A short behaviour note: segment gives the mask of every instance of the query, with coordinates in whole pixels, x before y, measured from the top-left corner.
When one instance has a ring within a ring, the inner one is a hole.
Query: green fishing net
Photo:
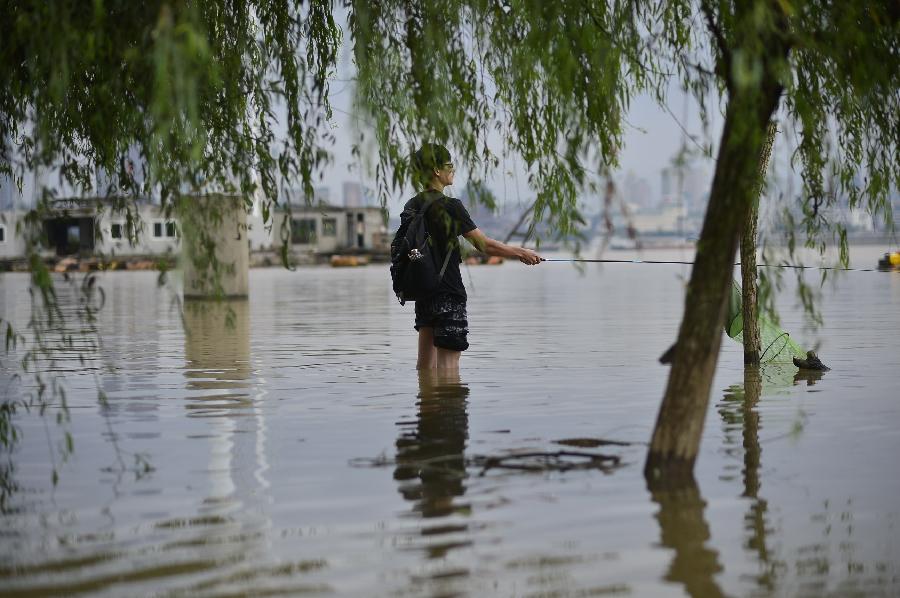
[[[793,364],[793,358],[806,359],[808,354],[792,339],[790,335],[768,318],[761,314],[759,318],[759,323],[761,342],[760,363],[780,363]],[[737,282],[733,281],[731,296],[729,302],[725,328],[726,334],[731,338],[739,343],[743,342],[742,334],[743,328],[741,285]]]

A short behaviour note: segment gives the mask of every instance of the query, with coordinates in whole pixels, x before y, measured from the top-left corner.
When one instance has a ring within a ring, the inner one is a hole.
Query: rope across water
[[[591,263],[650,264],[687,265],[693,265],[694,261],[677,261],[622,259],[589,259],[567,258],[541,258],[545,262],[568,262]],[[877,268],[850,268],[831,266],[816,266],[781,264],[757,264],[758,267],[824,270],[866,272],[883,272],[884,270]],[[740,263],[735,263],[734,266],[740,266]]]

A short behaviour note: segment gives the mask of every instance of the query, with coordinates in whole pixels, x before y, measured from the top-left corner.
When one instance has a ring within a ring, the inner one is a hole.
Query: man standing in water
[[[470,346],[467,341],[468,327],[466,308],[467,297],[460,271],[461,256],[458,236],[463,236],[478,250],[488,255],[517,259],[528,266],[541,263],[541,256],[528,249],[511,246],[487,237],[475,224],[459,199],[447,197],[442,191],[453,182],[455,171],[449,151],[443,145],[427,144],[412,155],[412,165],[419,187],[425,189],[404,205],[404,214],[419,210],[427,201],[432,200],[425,215],[425,225],[432,239],[436,262],[443,263],[447,252],[451,252],[446,270],[436,293],[428,299],[417,300],[415,304],[415,328],[419,334],[417,369],[458,369],[460,354]]]

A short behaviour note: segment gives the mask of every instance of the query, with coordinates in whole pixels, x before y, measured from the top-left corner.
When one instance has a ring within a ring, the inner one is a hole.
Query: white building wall
[[[686,211],[683,206],[670,206],[662,209],[650,212],[638,212],[633,216],[633,220],[635,228],[639,233],[654,233],[675,232],[685,225],[684,221],[686,217]]]
[[[297,252],[328,253],[352,248],[367,251],[388,249],[389,240],[380,209],[371,207],[353,208],[330,207],[326,208],[295,208],[292,215],[293,220],[310,220],[314,222],[314,234],[308,243],[292,243],[292,250]],[[158,205],[145,204],[138,206],[138,215],[141,228],[135,245],[130,244],[124,215],[112,214],[107,208],[95,217],[96,235],[94,253],[111,258],[117,256],[126,257],[177,254],[181,251],[180,226],[176,219],[165,219]],[[251,251],[277,250],[281,246],[280,227],[287,215],[281,211],[272,215],[271,230],[267,231],[262,223],[261,214],[249,213],[247,236]],[[25,252],[24,242],[15,232],[17,223],[26,213],[22,211],[0,212],[0,225],[3,229],[3,240],[0,244],[0,258],[22,258]],[[53,255],[52,249],[47,249],[48,255]],[[358,243],[362,234],[362,246]]]
[[[111,214],[106,210],[97,220],[100,237],[95,246],[96,252],[111,256],[164,255],[178,253],[181,247],[179,226],[175,219],[166,219],[156,205],[141,205],[138,210],[142,228],[134,247],[129,241],[129,236],[126,230],[126,220],[124,215]]]
[[[0,258],[4,259],[21,257],[25,255],[25,242],[20,236],[16,234],[16,230],[19,219],[23,217],[25,213],[13,211],[2,211],[0,214],[0,230],[2,230],[2,240],[0,240]]]
[[[871,232],[875,229],[873,220],[870,214],[864,209],[857,208],[847,210],[846,225],[850,228],[855,230]]]
[[[375,250],[386,250],[387,246],[384,240],[386,231],[379,208],[347,208],[329,207],[327,208],[294,208],[289,218],[298,223],[305,221],[312,224],[305,224],[311,233],[308,238],[308,242],[298,242],[295,234],[292,244],[292,250],[298,252],[309,252],[326,253],[344,249]],[[278,232],[281,223],[288,215],[280,212],[274,224],[274,233],[273,246],[277,247],[282,244]],[[362,235],[362,244],[358,243]]]
[[[275,225],[274,213],[270,213],[268,223],[264,223],[262,211],[262,202],[261,191],[257,191],[251,212],[247,216],[247,234],[250,245],[250,251],[271,251],[275,245],[273,240],[278,237],[279,232]]]

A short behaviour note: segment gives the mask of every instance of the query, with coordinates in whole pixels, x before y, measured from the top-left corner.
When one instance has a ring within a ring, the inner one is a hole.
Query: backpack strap
[[[437,201],[438,197],[434,197],[429,199],[426,199],[422,206],[419,210],[418,213],[424,217],[428,209],[433,205],[435,201]]]
[[[403,211],[401,217],[404,215],[408,216],[411,219],[418,215],[424,216],[426,212],[430,207],[438,198],[432,198],[424,201],[424,202],[418,209],[414,209],[410,208]]]
[[[448,250],[441,269],[438,276],[438,281],[441,281],[449,262],[450,257],[453,253],[452,250]]]
[[[448,265],[453,250],[448,249],[444,260],[438,276],[438,281],[441,281]],[[422,207],[420,208],[419,213],[424,217],[427,211],[442,194],[440,195],[426,200]]]

